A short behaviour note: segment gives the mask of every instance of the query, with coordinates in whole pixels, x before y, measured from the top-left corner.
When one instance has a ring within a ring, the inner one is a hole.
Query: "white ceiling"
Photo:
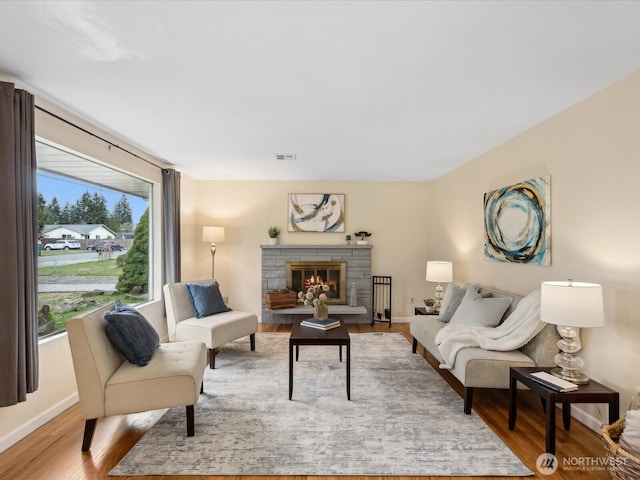
[[[407,181],[435,179],[640,68],[640,1],[361,1],[197,1],[82,1],[0,1],[0,75],[74,113],[198,179]],[[297,160],[275,160],[276,153],[295,154]]]

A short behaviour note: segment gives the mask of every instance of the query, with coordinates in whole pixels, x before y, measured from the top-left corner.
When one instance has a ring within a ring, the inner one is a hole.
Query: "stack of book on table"
[[[531,378],[541,384],[547,387],[560,392],[566,392],[573,391],[578,389],[578,385],[574,383],[564,380],[556,376],[544,371],[534,372],[530,374]]]
[[[341,326],[340,325],[340,320],[334,320],[330,319],[323,321],[317,320],[313,318],[309,318],[301,321],[300,325],[323,330],[327,330]]]

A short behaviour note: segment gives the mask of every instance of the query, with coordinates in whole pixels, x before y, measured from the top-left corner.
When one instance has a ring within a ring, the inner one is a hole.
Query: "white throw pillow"
[[[445,323],[449,322],[452,318],[455,312],[460,305],[468,288],[476,293],[480,285],[476,284],[467,284],[464,286],[460,286],[454,283],[449,283],[446,289],[445,294],[440,309],[438,319]]]
[[[503,298],[489,297],[485,298],[471,289],[467,289],[460,305],[455,312],[449,323],[456,325],[463,326],[492,327],[498,325],[505,312],[512,302],[512,298]]]

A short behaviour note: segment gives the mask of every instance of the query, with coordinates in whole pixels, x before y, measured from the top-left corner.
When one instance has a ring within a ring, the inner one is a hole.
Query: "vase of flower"
[[[314,319],[321,321],[324,321],[328,319],[328,305],[322,302],[318,302],[313,308],[314,308]]]
[[[298,298],[302,301],[305,306],[313,306],[313,311],[314,319],[323,321],[328,319],[328,305],[325,303],[328,299],[327,293],[329,290],[329,285],[313,285],[306,290],[308,291],[300,291],[298,294]]]

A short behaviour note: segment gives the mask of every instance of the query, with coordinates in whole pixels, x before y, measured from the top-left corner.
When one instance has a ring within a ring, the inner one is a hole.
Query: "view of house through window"
[[[152,189],[149,182],[39,140],[36,144],[38,167],[38,307],[39,337],[43,337],[65,330],[66,321],[81,313],[114,300],[133,306],[149,299],[149,231],[149,202]]]

